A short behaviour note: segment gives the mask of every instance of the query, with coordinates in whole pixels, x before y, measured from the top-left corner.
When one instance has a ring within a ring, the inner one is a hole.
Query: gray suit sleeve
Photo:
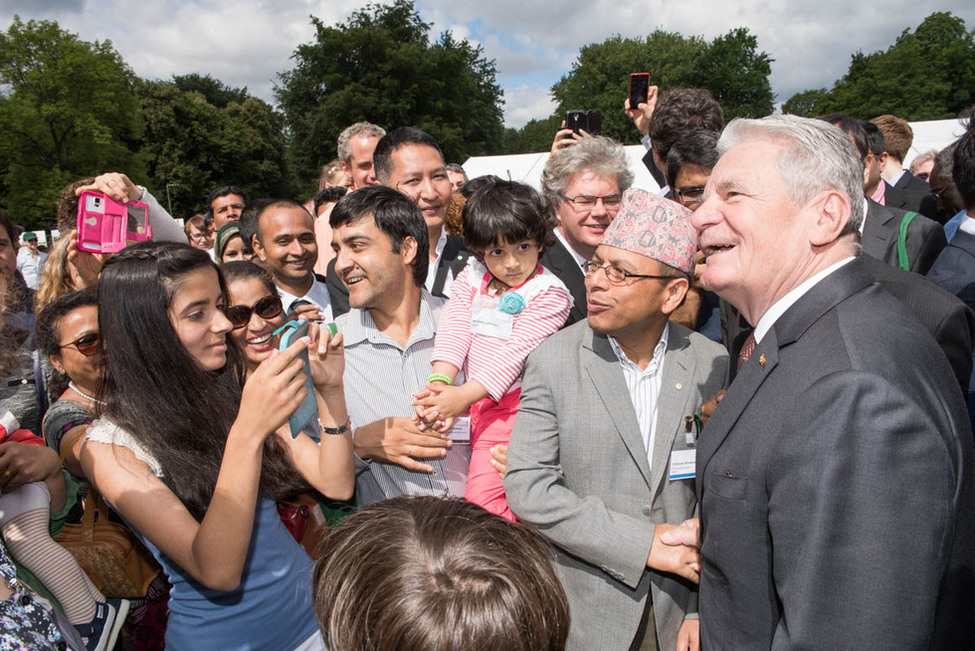
[[[519,518],[533,525],[560,548],[596,567],[622,583],[635,588],[644,574],[654,534],[654,524],[609,509],[601,498],[591,495],[579,495],[567,487],[560,462],[560,435],[552,387],[560,386],[557,369],[536,351],[528,360],[521,393],[519,409],[510,441],[504,485],[509,505]],[[590,436],[589,431],[576,434]]]

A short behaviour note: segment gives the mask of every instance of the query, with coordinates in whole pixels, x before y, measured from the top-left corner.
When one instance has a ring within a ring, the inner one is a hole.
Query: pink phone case
[[[98,192],[86,191],[79,197],[77,218],[78,238],[78,250],[96,253],[113,253],[122,249],[128,244],[151,239],[151,229],[148,223],[148,208],[145,203],[134,201],[124,204],[113,200]]]

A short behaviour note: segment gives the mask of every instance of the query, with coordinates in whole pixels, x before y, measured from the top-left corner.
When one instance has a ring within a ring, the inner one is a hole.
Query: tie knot
[[[738,356],[737,369],[740,373],[741,369],[748,360],[756,347],[756,341],[753,330],[748,336],[744,342]]]

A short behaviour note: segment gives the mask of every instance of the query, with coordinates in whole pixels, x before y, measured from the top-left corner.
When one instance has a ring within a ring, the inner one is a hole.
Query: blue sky
[[[740,0],[734,3],[696,0],[673,1],[645,0],[627,3],[623,0],[495,0],[488,2],[423,0],[416,3],[422,19],[431,24],[434,37],[444,30],[483,46],[486,57],[496,60],[499,82],[505,93],[505,123],[518,128],[530,119],[547,117],[552,109],[548,89],[570,69],[580,47],[619,34],[625,37],[642,37],[658,28],[711,39],[743,25],[757,37],[759,48],[773,56],[771,82],[779,103],[803,89],[829,86],[847,70],[852,52],[887,48],[906,27],[912,29],[933,11],[949,11],[965,20],[970,30],[975,27],[975,1],[947,0],[935,6],[908,0],[866,1],[855,4],[838,0],[801,1]],[[291,67],[290,56],[297,45],[314,38],[308,15],[316,15],[328,24],[344,21],[352,11],[367,4],[358,0],[153,0],[0,0],[0,24],[5,28],[13,17],[53,19],[85,40],[110,40],[138,75],[154,79],[195,72],[209,74],[232,86],[245,86],[257,96],[273,102],[272,84],[276,74]]]

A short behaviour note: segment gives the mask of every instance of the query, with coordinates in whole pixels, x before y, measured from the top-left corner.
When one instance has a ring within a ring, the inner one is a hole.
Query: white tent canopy
[[[549,156],[548,152],[543,153],[471,157],[463,165],[469,178],[490,174],[496,175],[502,178],[526,183],[540,190],[540,177]],[[914,140],[904,162],[906,168],[917,154],[931,150],[940,150],[953,142],[964,133],[964,123],[956,119],[912,122],[911,126],[914,132]],[[655,192],[660,188],[641,161],[647,150],[641,145],[625,146],[630,168],[635,175],[634,186]]]
[[[548,152],[542,153],[471,157],[462,165],[469,178],[492,174],[508,180],[519,181],[540,189],[540,177],[549,156]],[[647,150],[641,145],[625,146],[630,170],[634,173],[635,178],[633,186],[656,192],[660,188],[641,161]]]

